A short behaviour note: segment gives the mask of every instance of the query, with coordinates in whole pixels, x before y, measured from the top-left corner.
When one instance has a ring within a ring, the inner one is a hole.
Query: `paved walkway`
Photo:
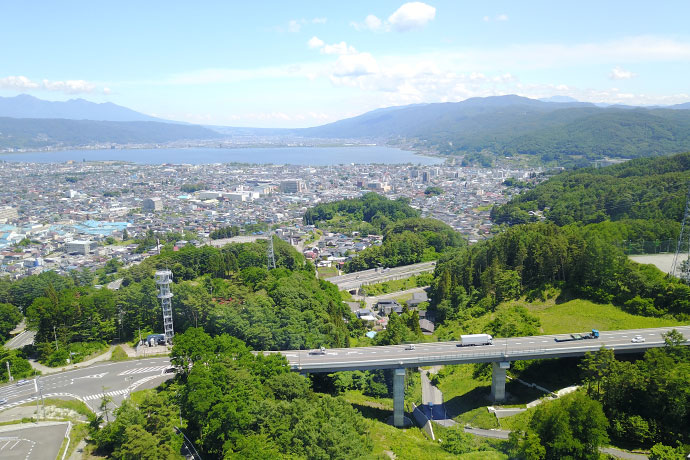
[[[422,393],[422,405],[420,408],[424,414],[426,416],[434,422],[447,427],[456,425],[455,421],[448,417],[446,409],[443,400],[443,393],[429,381],[427,370],[420,370]]]
[[[464,427],[464,431],[477,436],[508,440],[511,432],[512,431],[506,430],[491,429],[491,430]],[[600,447],[599,451],[613,456],[619,458],[629,460],[645,460],[649,458],[645,455],[632,453],[618,449],[609,447]]]
[[[111,346],[106,352],[91,359],[74,364],[54,368],[46,366],[33,359],[28,360],[32,367],[36,370],[40,371],[43,375],[55,373],[89,366],[97,362],[106,361],[111,359],[113,350],[116,346]]]

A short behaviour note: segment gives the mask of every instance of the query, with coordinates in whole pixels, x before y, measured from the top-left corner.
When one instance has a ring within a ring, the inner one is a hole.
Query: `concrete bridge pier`
[[[396,427],[404,427],[404,406],[405,384],[405,376],[406,370],[403,368],[394,369],[393,384],[393,403],[394,407],[393,424]]]
[[[506,398],[505,388],[506,380],[506,373],[510,366],[510,362],[492,362],[492,374],[491,399],[495,402],[503,402]]]

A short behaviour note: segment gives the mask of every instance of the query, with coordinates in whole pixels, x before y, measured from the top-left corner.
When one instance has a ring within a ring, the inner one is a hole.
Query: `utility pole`
[[[267,265],[269,270],[277,268],[276,267],[274,250],[273,237],[273,231],[269,231],[268,239],[267,258]]]
[[[686,226],[690,226],[690,188],[689,186],[686,202],[685,209],[677,244],[676,250],[673,261],[671,271],[671,276],[676,276],[686,283],[690,283],[690,275],[687,264],[690,259],[690,235]]]
[[[58,350],[59,349],[58,344],[57,336],[56,333],[56,329],[55,325],[53,325],[55,341],[56,345],[56,350]]]
[[[8,381],[11,382],[13,381],[13,377],[12,377],[10,369],[10,365],[9,361],[6,361],[7,370],[9,379]]]

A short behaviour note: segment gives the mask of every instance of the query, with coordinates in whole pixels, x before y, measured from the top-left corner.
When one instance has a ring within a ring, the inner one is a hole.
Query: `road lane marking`
[[[161,366],[156,366],[140,368],[129,369],[119,373],[118,376],[119,376],[144,373],[161,371],[168,367],[168,365]]]

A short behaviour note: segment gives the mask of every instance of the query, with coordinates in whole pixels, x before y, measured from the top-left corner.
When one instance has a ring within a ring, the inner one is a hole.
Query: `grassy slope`
[[[590,329],[611,330],[670,326],[682,324],[677,321],[670,319],[637,316],[629,314],[610,304],[597,304],[587,300],[577,299],[562,303],[558,303],[552,299],[545,302],[509,302],[513,304],[518,303],[524,306],[541,321],[540,333],[550,334],[586,331]],[[461,365],[445,370],[439,386],[444,395],[448,410],[456,421],[483,428],[494,428],[499,426],[494,416],[487,413],[486,406],[491,405],[487,398],[491,384],[490,377],[473,376],[474,366]],[[522,374],[528,381],[538,383],[554,390],[575,383],[579,374],[575,367],[578,360],[546,360],[532,363]],[[509,382],[506,390],[516,398],[510,403],[519,405],[543,396],[542,392],[531,390],[517,383]],[[476,319],[474,325],[479,328],[478,332],[493,319],[493,314],[488,314]],[[535,372],[529,372],[533,366]]]
[[[587,300],[576,299],[560,304],[551,301],[544,303],[523,304],[541,321],[541,331],[546,334],[564,333],[586,331],[594,328],[602,330],[613,330],[660,327],[678,325],[682,323],[672,319],[646,317],[629,314],[610,304],[597,304]]]

